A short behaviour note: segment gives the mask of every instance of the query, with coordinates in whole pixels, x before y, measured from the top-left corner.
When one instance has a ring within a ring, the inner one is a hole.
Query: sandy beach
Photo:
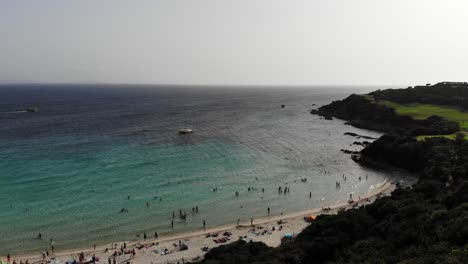
[[[263,218],[253,219],[253,225],[249,222],[241,222],[237,227],[237,223],[176,234],[155,238],[149,233],[147,240],[131,241],[125,241],[124,253],[120,254],[124,241],[106,245],[100,245],[95,248],[84,248],[53,252],[49,252],[49,256],[43,259],[42,253],[30,254],[11,257],[11,263],[15,260],[17,264],[27,260],[31,263],[64,263],[79,259],[79,255],[82,251],[86,261],[92,261],[93,254],[102,264],[114,259],[116,263],[175,263],[181,263],[199,260],[204,256],[206,250],[242,239],[246,241],[260,241],[272,247],[280,246],[282,237],[287,233],[296,235],[309,225],[303,218],[308,215],[333,214],[342,209],[349,209],[353,206],[348,203],[329,205],[323,205],[331,209],[326,211],[319,208],[311,209],[289,214],[271,216]],[[385,181],[368,193],[360,196],[360,200],[355,201],[361,206],[372,202],[382,195],[388,195],[397,187],[389,181]],[[0,259],[6,261],[6,257],[1,255]],[[134,250],[135,255],[131,254]]]

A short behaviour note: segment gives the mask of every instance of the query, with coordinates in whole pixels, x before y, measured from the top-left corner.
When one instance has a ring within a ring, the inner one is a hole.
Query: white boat
[[[179,134],[188,134],[193,132],[194,131],[190,128],[181,128],[179,129],[178,130]]]
[[[34,107],[30,107],[25,110],[28,112],[38,112],[39,111],[38,108]]]

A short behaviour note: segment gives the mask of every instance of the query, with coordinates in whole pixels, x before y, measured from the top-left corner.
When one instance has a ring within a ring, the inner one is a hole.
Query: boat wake
[[[19,111],[12,111],[4,112],[0,112],[0,114],[17,114],[22,113],[26,113],[29,111],[23,110]]]

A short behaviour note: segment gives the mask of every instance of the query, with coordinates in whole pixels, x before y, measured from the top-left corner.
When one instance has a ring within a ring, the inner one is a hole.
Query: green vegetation
[[[366,94],[360,94],[358,95],[370,101],[371,102],[375,102],[375,101],[372,95]]]
[[[455,140],[457,133],[453,133],[455,134],[443,135],[425,135],[417,136],[416,138],[418,141],[427,139],[428,138],[441,137],[453,140]],[[464,140],[468,140],[468,134],[464,134]]]
[[[393,102],[383,100],[378,103],[394,109],[397,114],[410,117],[417,120],[423,120],[435,115],[443,118],[447,120],[457,122],[461,128],[461,132],[465,134],[464,138],[468,140],[468,112],[464,112],[459,110],[459,109],[447,107],[428,104],[410,104],[404,105]],[[450,139],[455,139],[456,133],[441,135],[420,135],[415,138],[418,140],[424,140],[428,138],[435,137],[442,137]]]
[[[410,87],[406,89],[397,89],[377,90],[365,96],[371,96],[373,100],[379,102],[379,104],[393,108],[398,115],[409,116],[416,120],[421,120],[435,115],[443,118],[447,120],[457,122],[460,128],[462,133],[468,134],[468,83],[452,82],[444,82],[429,86],[422,86]],[[435,136],[432,134],[419,133],[416,138],[420,140]],[[442,133],[437,136],[453,139],[456,135],[453,133]]]
[[[324,106],[312,111],[311,113],[318,114],[329,118],[332,116],[347,120],[350,125],[362,128],[387,132],[397,129],[403,129],[413,136],[426,135],[447,135],[459,132],[460,128],[458,122],[449,120],[435,115],[431,115],[423,119],[415,119],[407,115],[400,115],[389,105],[377,103],[380,100],[373,100],[371,94],[367,95],[351,95],[346,99],[339,101],[335,101],[328,105]]]
[[[379,101],[379,103],[385,105],[394,109],[397,114],[408,116],[418,120],[422,120],[434,115],[442,117],[448,120],[458,122],[460,126],[463,130],[468,130],[468,112],[464,112],[454,108],[433,105],[427,104],[414,104],[404,105],[388,101]]]
[[[423,104],[427,104],[443,106],[452,106],[459,109],[468,110],[468,83],[460,83],[442,82],[444,83],[439,83],[432,86],[417,86],[413,88],[401,89],[395,89],[379,90],[369,93],[377,100],[385,100],[405,105],[414,103]]]

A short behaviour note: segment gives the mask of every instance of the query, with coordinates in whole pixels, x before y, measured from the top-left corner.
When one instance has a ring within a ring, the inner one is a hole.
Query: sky
[[[110,83],[228,85],[411,85],[449,81],[468,81],[468,0],[286,0],[160,0],[0,0],[0,83]]]

